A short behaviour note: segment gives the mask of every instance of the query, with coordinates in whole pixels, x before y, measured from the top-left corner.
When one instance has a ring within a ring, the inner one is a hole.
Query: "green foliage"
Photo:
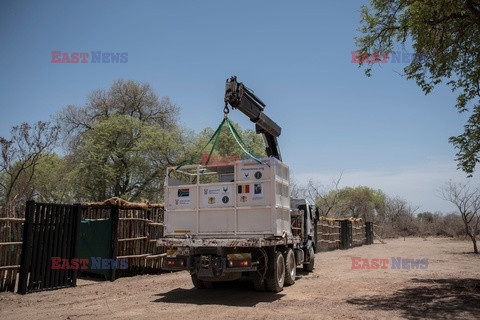
[[[334,216],[347,217],[359,217],[363,218],[367,221],[373,221],[376,215],[383,215],[385,208],[386,195],[381,189],[374,189],[364,186],[357,187],[347,187],[337,190],[332,190],[322,197],[318,196],[316,202],[321,210],[324,202],[335,203],[331,210]],[[339,199],[334,201],[335,198]]]
[[[415,59],[403,69],[407,79],[413,79],[426,95],[430,93],[436,85],[446,80],[451,89],[458,93],[456,106],[460,113],[468,110],[469,106],[473,106],[473,112],[462,135],[450,138],[450,142],[458,149],[457,158],[459,168],[471,175],[479,161],[480,153],[479,131],[480,121],[480,5],[478,1],[466,0],[416,0],[412,1],[394,0],[370,0],[370,7],[363,6],[361,12],[361,36],[356,38],[358,50],[364,53],[392,53],[399,44],[402,48],[411,44],[415,53],[420,59]],[[372,62],[364,70],[369,77],[371,73]]]
[[[193,153],[193,133],[178,126],[177,122],[179,108],[166,97],[159,99],[149,84],[132,81],[116,80],[108,90],[98,89],[89,94],[85,107],[67,106],[57,117],[62,126],[69,159],[74,163],[75,197],[76,201],[101,201],[116,195],[131,201],[138,201],[144,198],[154,202],[161,202],[163,193],[163,180],[166,166],[174,165]]]
[[[12,214],[13,208],[17,210],[23,206],[26,200],[31,199],[33,195],[32,180],[36,167],[42,158],[50,152],[54,147],[57,141],[59,130],[58,126],[52,125],[48,122],[39,121],[33,125],[26,123],[12,127],[11,133],[9,139],[0,136],[0,195],[1,201],[0,205],[4,214]]]
[[[36,201],[51,203],[70,203],[74,202],[74,194],[75,180],[73,174],[73,164],[68,157],[61,157],[54,153],[52,154],[46,155],[39,160],[34,172],[32,182],[34,197]]]
[[[422,222],[429,222],[429,223],[433,222],[434,218],[434,214],[433,214],[430,212],[424,212],[417,214],[417,219],[421,221]]]
[[[480,161],[479,155],[480,151],[480,106],[477,105],[474,110],[465,127],[464,133],[455,137],[450,137],[449,141],[460,151],[456,154],[459,167],[461,168],[471,176],[476,166]]]
[[[346,187],[340,190],[340,207],[345,211],[349,212],[352,217],[361,217],[369,221],[373,221],[374,212],[383,212],[385,205],[385,194],[380,189],[376,190],[365,186],[353,187]]]
[[[82,134],[82,142],[77,151],[78,165],[76,171],[76,176],[79,182],[80,191],[79,196],[84,199],[103,200],[112,196],[117,196],[133,201],[138,201],[142,197],[155,198],[153,193],[162,193],[162,184],[166,166],[177,164],[180,160],[180,156],[185,147],[183,132],[175,126],[168,129],[163,129],[153,124],[149,124],[128,115],[111,115],[108,119],[104,120]]]

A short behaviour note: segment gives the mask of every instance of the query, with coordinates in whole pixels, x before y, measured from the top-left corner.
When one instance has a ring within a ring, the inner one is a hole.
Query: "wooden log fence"
[[[25,219],[21,218],[3,217],[0,220],[0,292],[9,291],[14,291],[17,284],[17,278],[21,263],[21,252],[23,241],[22,242],[23,224]]]
[[[163,224],[164,212],[163,205],[157,204],[152,205],[138,204],[108,204],[82,204],[81,209],[81,220],[88,220],[112,219],[116,233],[112,232],[111,247],[115,259],[128,259],[128,268],[124,270],[116,269],[109,280],[113,280],[118,277],[150,273],[160,273],[162,260],[165,255],[163,249],[156,246],[156,240],[163,235]],[[18,288],[18,281],[21,264],[21,255],[23,243],[23,230],[26,218],[0,217],[0,292],[7,291],[15,292]]]
[[[118,211],[118,218],[117,225],[114,229],[112,243],[114,247],[112,250],[114,259],[128,259],[128,267],[125,269],[116,269],[110,280],[120,277],[143,274],[150,274],[161,273],[162,260],[165,252],[164,249],[156,246],[156,240],[163,236],[163,226],[164,210],[163,205],[159,204],[150,205],[142,204],[126,203],[118,201],[114,204],[107,202],[106,204],[82,204],[83,219],[94,220],[112,218],[114,213]]]
[[[317,252],[341,249],[348,249],[352,247],[373,243],[373,225],[370,221],[364,223],[362,219],[350,218],[330,218],[322,216],[317,220],[316,227],[316,250]]]
[[[320,217],[317,223],[317,251],[327,251],[332,250],[339,249],[341,245],[340,228],[340,220],[332,219],[325,217]]]

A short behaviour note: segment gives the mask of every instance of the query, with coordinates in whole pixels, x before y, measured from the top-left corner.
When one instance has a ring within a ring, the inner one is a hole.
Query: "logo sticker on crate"
[[[264,199],[263,190],[263,184],[259,183],[260,184],[254,184],[254,195],[252,197],[253,200],[260,200]]]
[[[205,207],[227,207],[233,205],[232,198],[232,190],[233,186],[228,186],[222,185],[224,186],[212,186],[204,187],[201,193],[202,197],[202,205]]]
[[[178,197],[189,197],[189,188],[185,188],[183,189],[178,189]]]
[[[243,194],[250,193],[250,185],[238,185],[237,189],[238,193],[239,194]]]

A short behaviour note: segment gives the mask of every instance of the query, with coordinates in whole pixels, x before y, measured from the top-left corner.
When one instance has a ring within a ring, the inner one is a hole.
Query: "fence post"
[[[373,222],[367,222],[365,223],[366,239],[366,244],[368,245],[373,244]]]
[[[353,225],[352,221],[348,220],[347,221],[347,238],[348,236],[347,245],[348,245],[347,249],[351,248],[352,247],[353,231],[352,225]]]
[[[25,214],[25,218],[23,234],[23,239],[21,255],[21,265],[19,275],[18,294],[27,294],[27,289],[28,275],[31,263],[32,254],[33,238],[33,219],[35,202],[32,200],[26,201]]]
[[[75,224],[74,230],[73,231],[74,233],[72,237],[74,242],[73,255],[72,253],[73,258],[78,258],[78,251],[80,235],[80,227],[82,215],[82,209],[81,204],[74,204],[74,218],[73,220]],[[77,282],[78,269],[73,269],[72,278],[72,286],[75,287]]]
[[[341,245],[341,249],[348,249],[348,233],[347,222],[346,220],[342,220],[341,222],[340,220],[340,227]]]
[[[111,208],[111,214],[110,218],[111,220],[112,230],[111,235],[112,233],[111,245],[112,255],[112,259],[116,260],[117,258],[117,253],[118,233],[119,213],[119,209],[118,205],[116,205]],[[116,269],[112,267],[111,272],[110,281],[114,281],[116,278]]]

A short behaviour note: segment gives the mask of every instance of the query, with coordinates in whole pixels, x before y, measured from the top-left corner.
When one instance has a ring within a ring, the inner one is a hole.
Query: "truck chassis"
[[[222,239],[216,238],[212,239],[204,238],[200,239],[186,238],[164,238],[157,240],[157,245],[168,249],[162,268],[166,270],[189,270],[195,288],[201,289],[213,287],[215,282],[237,280],[242,278],[251,280],[256,290],[278,292],[282,290],[285,285],[291,285],[295,283],[297,265],[302,264],[307,271],[313,270],[314,258],[309,261],[304,261],[305,254],[301,246],[302,242],[300,237],[292,236],[270,238],[228,238]]]

